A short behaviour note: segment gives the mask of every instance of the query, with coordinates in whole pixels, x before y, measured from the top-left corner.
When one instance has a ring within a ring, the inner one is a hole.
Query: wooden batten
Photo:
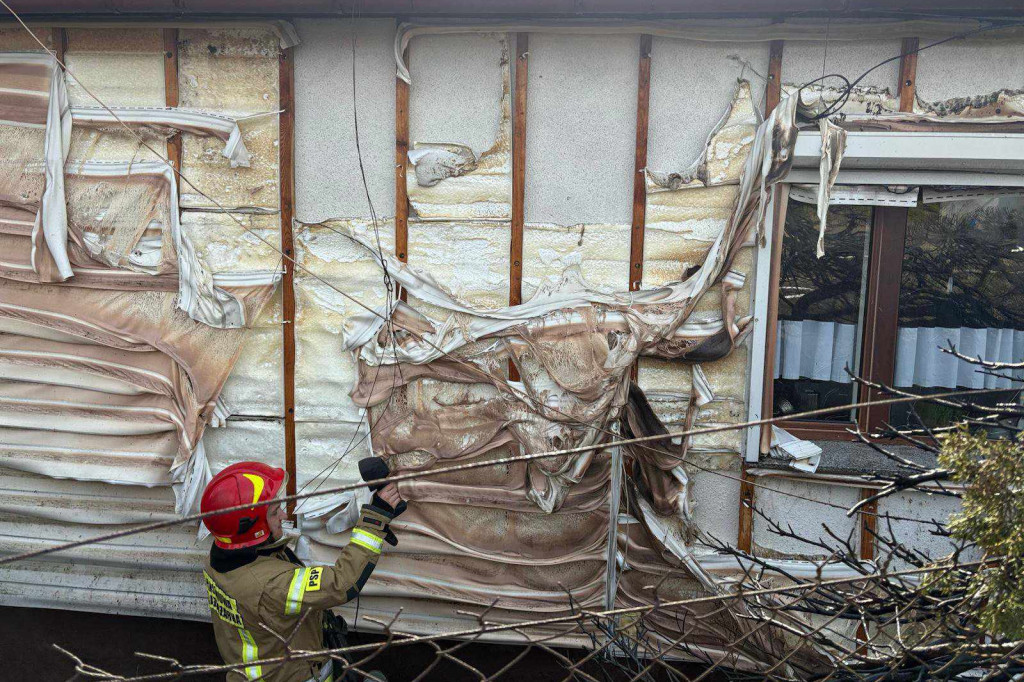
[[[58,61],[63,65],[65,61],[65,56],[67,49],[67,33],[66,29],[59,27],[53,27],[51,30],[51,48]]]
[[[635,140],[635,157],[633,179],[633,199],[629,275],[628,284],[630,292],[638,290],[642,284],[646,211],[646,185],[645,178],[647,162],[650,94],[650,80],[652,36],[644,33],[640,39]]]
[[[652,42],[652,36],[646,33],[640,36],[635,142],[633,182],[633,196],[629,269],[627,275],[628,291],[637,291],[642,286],[646,216],[646,171],[648,150],[650,94],[650,73]],[[638,381],[638,362],[631,367],[631,381]]]
[[[524,32],[515,34],[515,73],[513,99],[512,172],[511,224],[510,229],[510,280],[509,305],[517,305],[522,303],[523,248],[525,213],[525,166],[526,160],[528,53],[529,34]]]
[[[161,30],[163,46],[164,67],[165,103],[166,107],[179,107],[179,69],[178,28],[165,28]],[[182,139],[180,131],[167,139],[167,157],[176,173],[180,173],[182,156]],[[175,179],[180,188],[180,179],[176,174]]]
[[[875,533],[877,526],[878,502],[874,500],[864,505],[859,512],[860,522],[860,532],[859,555],[862,560],[871,560],[875,558]],[[862,500],[877,494],[877,489],[866,488],[861,490],[861,496]]]
[[[901,112],[912,112],[916,94],[916,74],[918,58],[919,38],[904,38],[901,47],[901,55],[899,73],[899,81],[897,90],[899,95]]]
[[[509,265],[509,305],[518,305],[522,303],[523,253],[525,213],[525,181],[527,114],[527,93],[529,54],[529,34],[525,32],[515,33],[515,74],[513,98],[512,173],[512,184]],[[510,379],[517,382],[520,377],[514,364],[510,361],[508,370]]]
[[[408,262],[408,228],[409,206],[407,187],[407,170],[409,143],[409,84],[396,76],[395,105],[395,217],[394,221],[395,237],[395,256],[402,262]],[[405,48],[403,55],[404,63],[409,66],[409,47]],[[401,300],[407,300],[407,294],[401,287],[398,293]]]
[[[281,234],[281,249],[285,256],[282,283],[284,387],[284,419],[285,467],[289,475],[287,490],[288,495],[295,495],[297,476],[296,457],[295,406],[295,308],[294,275],[294,244],[292,226],[294,211],[294,119],[295,102],[294,83],[294,60],[293,49],[289,48],[280,51],[279,68],[280,127],[279,134],[279,167]],[[294,501],[288,504],[289,515],[294,515]]]

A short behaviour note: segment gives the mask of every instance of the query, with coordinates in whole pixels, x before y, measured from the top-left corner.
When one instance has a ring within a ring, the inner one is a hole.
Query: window
[[[857,399],[857,390],[846,371],[859,372],[858,341],[862,335],[866,273],[872,209],[862,206],[835,206],[829,211],[830,241],[825,256],[820,260],[814,255],[818,232],[815,206],[791,199],[787,212],[780,271],[774,409],[775,416],[849,404]],[[850,422],[854,416],[848,412],[829,415],[818,419],[835,422]]]
[[[778,285],[778,309],[774,376],[770,380],[772,415],[780,416],[870,399],[875,392],[857,387],[846,370],[872,381],[928,394],[964,388],[1006,388],[1004,392],[978,397],[978,402],[992,403],[1020,400],[1020,387],[1008,378],[993,376],[940,350],[951,344],[967,355],[1005,362],[1024,362],[1024,192],[978,189],[965,190],[924,188],[900,202],[911,206],[832,205],[829,209],[824,258],[816,259],[817,223],[815,206],[791,197],[786,209]],[[855,422],[867,431],[887,424],[916,426],[909,405],[881,406],[784,423],[786,429],[805,439],[850,439],[847,429]],[[950,407],[918,404],[919,416],[930,426],[944,426],[960,416]]]

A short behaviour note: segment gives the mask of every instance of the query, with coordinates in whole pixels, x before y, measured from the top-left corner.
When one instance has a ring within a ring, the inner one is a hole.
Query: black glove
[[[400,501],[396,507],[393,507],[389,504],[375,491],[370,504],[391,517],[392,519],[404,512],[407,508],[407,504],[404,500]]]
[[[364,481],[379,481],[388,477],[391,472],[384,459],[379,457],[368,457],[360,460],[358,464],[361,477]],[[393,519],[408,509],[405,500],[400,501],[397,506],[393,507],[381,498],[378,492],[387,484],[378,482],[368,486],[374,493],[370,504],[389,516]],[[393,546],[397,546],[397,538],[389,526],[385,526],[385,541]]]
[[[404,512],[407,506],[404,500],[399,503],[397,507],[393,507],[385,501],[375,492],[372,498],[370,505],[377,510],[393,518]],[[392,546],[397,546],[397,538],[388,524],[384,528],[385,535],[384,540]]]

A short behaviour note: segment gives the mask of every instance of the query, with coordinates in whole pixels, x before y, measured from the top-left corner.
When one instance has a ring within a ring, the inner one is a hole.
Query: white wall
[[[302,41],[295,51],[295,158],[296,218],[309,222],[335,217],[367,217],[369,210],[360,176],[353,121],[352,56],[352,26],[350,20],[296,20],[296,28]],[[356,20],[356,94],[358,98],[360,141],[370,194],[379,216],[394,216],[395,62],[392,49],[395,26],[393,19]]]
[[[707,136],[718,122],[732,99],[737,80],[741,75],[751,83],[755,102],[762,102],[764,90],[763,76],[768,69],[768,43],[711,43],[654,37],[652,42],[648,145],[648,166],[655,170],[674,171],[688,167],[703,150]],[[752,68],[743,69],[742,61],[748,62]]]
[[[527,118],[525,215],[526,221],[566,225],[585,223],[629,223],[631,219],[639,36],[632,35],[592,37],[543,34],[530,34]]]
[[[839,74],[848,78],[851,82],[883,60],[898,56],[901,50],[901,39],[887,39],[874,41],[837,41],[786,41],[783,48],[782,83],[801,85],[824,75]],[[860,85],[888,88],[895,93],[898,80],[899,58],[876,69],[866,76]],[[842,87],[842,82],[837,79],[830,79],[824,82],[827,87]]]
[[[410,89],[410,144],[417,142],[448,142],[468,145],[478,157],[492,146],[497,138],[502,94],[501,54],[502,44],[497,34],[425,36],[413,40],[410,46],[410,75],[413,83]]]
[[[917,79],[917,92],[919,97],[928,101],[990,93],[1002,89],[1024,89],[1024,47],[1020,42],[975,40],[949,42],[920,52],[918,56]]]
[[[809,539],[820,540],[830,546],[835,546],[836,542],[824,531],[824,525],[841,538],[846,538],[852,534],[852,546],[859,550],[859,519],[846,516],[846,511],[860,499],[860,489],[852,486],[839,486],[784,479],[777,477],[759,477],[754,480],[759,485],[755,490],[755,506],[773,521],[785,528],[791,525],[796,534]],[[753,529],[753,541],[756,546],[786,555],[810,557],[828,555],[828,551],[807,544],[795,539],[783,537],[771,532],[769,523],[755,514]]]

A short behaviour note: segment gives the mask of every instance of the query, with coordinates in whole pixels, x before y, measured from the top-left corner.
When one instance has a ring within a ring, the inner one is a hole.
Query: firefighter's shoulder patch
[[[307,584],[305,590],[307,592],[320,590],[323,568],[324,567],[312,567],[310,570],[307,580]]]

